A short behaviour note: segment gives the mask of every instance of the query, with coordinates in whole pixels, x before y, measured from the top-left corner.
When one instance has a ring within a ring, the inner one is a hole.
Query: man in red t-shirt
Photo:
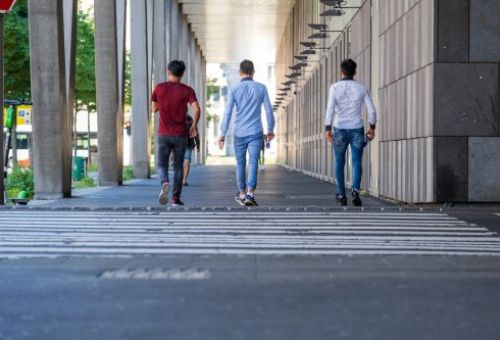
[[[157,169],[162,188],[159,197],[159,202],[162,206],[168,203],[168,195],[170,188],[168,173],[170,155],[173,151],[174,173],[174,178],[172,194],[172,206],[179,206],[184,205],[180,198],[182,190],[183,166],[184,155],[187,144],[187,137],[194,137],[198,135],[198,131],[197,127],[200,117],[201,110],[194,89],[180,82],[186,70],[185,62],[174,60],[168,64],[168,78],[167,82],[161,83],[156,86],[152,95],[152,108],[153,112],[159,111],[159,127],[157,133],[157,147],[159,148]],[[188,105],[190,105],[193,111],[193,123],[189,131],[186,130],[186,120],[188,112]]]

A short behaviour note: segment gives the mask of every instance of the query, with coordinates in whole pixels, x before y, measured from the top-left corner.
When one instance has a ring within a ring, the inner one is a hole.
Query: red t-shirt
[[[170,82],[163,82],[165,83],[158,84],[152,94],[152,101],[157,103],[159,114],[159,122],[158,135],[163,136],[183,137],[187,136],[186,123],[186,118],[188,111],[187,105],[196,102],[197,100],[195,92],[192,88],[182,83]]]

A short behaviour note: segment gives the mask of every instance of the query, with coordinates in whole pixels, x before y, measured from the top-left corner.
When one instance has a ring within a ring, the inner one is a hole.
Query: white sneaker
[[[160,205],[166,205],[168,202],[168,195],[170,188],[169,183],[166,182],[162,184],[162,188],[158,199]]]

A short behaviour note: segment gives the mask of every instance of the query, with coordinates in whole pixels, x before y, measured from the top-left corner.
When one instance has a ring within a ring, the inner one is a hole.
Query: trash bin
[[[72,177],[74,181],[80,181],[85,175],[85,158],[76,156],[77,157],[73,157],[73,166]]]

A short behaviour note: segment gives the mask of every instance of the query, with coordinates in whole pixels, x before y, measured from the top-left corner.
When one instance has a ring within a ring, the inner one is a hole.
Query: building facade
[[[379,113],[376,139],[365,149],[363,186],[373,194],[410,203],[484,201],[500,201],[500,178],[496,170],[500,168],[499,83],[500,51],[500,22],[496,16],[500,11],[500,2],[493,0],[375,0],[341,1],[345,8],[331,16],[320,15],[333,8],[319,1],[297,0],[291,14],[281,42],[277,60],[277,82],[287,92],[277,109],[279,140],[279,161],[288,168],[328,181],[334,181],[334,162],[332,148],[324,139],[324,117],[329,86],[339,79],[339,63],[346,58],[353,58],[358,64],[358,80],[370,89]],[[301,62],[306,63],[292,85],[285,85],[294,71],[289,68]],[[321,25],[311,29],[310,24]],[[352,175],[347,173],[347,183]]]

